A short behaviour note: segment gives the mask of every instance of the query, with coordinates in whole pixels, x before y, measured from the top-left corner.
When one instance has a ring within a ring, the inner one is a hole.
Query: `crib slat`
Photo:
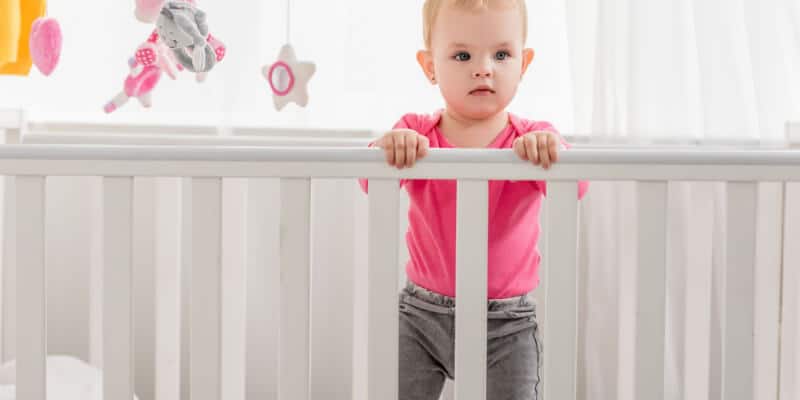
[[[396,237],[398,228],[399,183],[395,180],[369,180],[369,207],[368,282],[368,364],[367,373],[368,399],[381,399],[392,400],[398,398],[399,326],[398,321],[398,275],[396,270],[398,254],[398,242]]]
[[[192,256],[190,337],[191,360],[190,369],[190,396],[192,400],[221,400],[221,228],[221,178],[193,178],[192,183]]]
[[[281,261],[280,316],[281,322],[279,358],[280,362],[279,385],[279,399],[309,400],[310,380],[309,357],[310,293],[310,179],[281,179],[281,232],[280,257]]]
[[[134,390],[140,399],[154,399],[156,390],[156,338],[157,332],[156,317],[157,313],[156,266],[156,253],[157,239],[155,207],[156,197],[156,178],[133,178],[133,221],[132,252],[136,255],[133,259],[133,293],[134,365]]]
[[[16,180],[17,221],[25,221],[16,224],[17,246],[17,291],[17,351],[16,392],[18,400],[46,400],[46,322],[45,261],[45,178],[36,176],[19,176]]]
[[[781,326],[780,381],[780,400],[792,400],[800,398],[800,248],[797,244],[797,240],[800,236],[800,183],[792,182],[785,184],[784,201],[783,256],[783,297],[781,314],[782,322]]]
[[[547,215],[548,236],[546,252],[548,270],[545,276],[547,280],[546,291],[547,320],[544,325],[544,335],[547,339],[547,351],[543,356],[543,381],[544,399],[575,399],[577,394],[576,377],[577,353],[577,231],[577,182],[548,182]]]
[[[487,332],[487,289],[488,235],[488,180],[459,180],[457,186],[457,223],[456,268],[455,369],[456,378],[455,395],[458,400],[486,400]]]
[[[3,231],[2,248],[2,292],[2,344],[2,352],[0,359],[4,362],[16,358],[16,289],[16,242],[16,220],[17,216],[16,199],[16,177],[12,176],[1,177],[4,185],[3,198],[3,214],[2,227]]]
[[[708,397],[709,389],[710,344],[712,299],[712,258],[714,207],[713,200],[713,187],[706,183],[692,183],[687,192],[689,196],[688,203],[693,205],[687,209],[689,225],[686,241],[688,258],[685,268],[686,281],[684,311],[685,315],[684,326],[685,341],[683,378],[684,382],[683,399],[700,399]]]
[[[103,394],[105,399],[130,399],[133,395],[133,378],[132,295],[132,217],[133,179],[128,177],[105,177],[103,181],[103,263],[104,267],[103,276],[103,370]]]
[[[191,290],[192,262],[193,252],[192,248],[193,232],[193,179],[189,177],[179,178],[180,208],[180,281],[179,287],[180,309],[180,321],[179,325],[180,333],[180,351],[179,392],[180,400],[190,400],[191,374],[191,351],[190,347],[191,325]]]
[[[183,214],[182,199],[182,182],[184,178],[157,178],[155,219],[156,223],[154,242],[158,243],[155,247],[156,260],[155,264],[156,296],[157,312],[155,316],[155,323],[159,333],[156,343],[156,369],[152,375],[158,377],[155,382],[155,400],[165,399],[188,400],[188,373],[183,380],[181,375],[183,359],[181,358],[183,326],[181,303],[181,263],[183,258],[190,254],[190,246],[183,243],[181,220],[191,218]],[[184,391],[183,382],[187,382]],[[143,396],[139,400],[146,400]]]
[[[639,228],[637,288],[636,337],[635,359],[636,363],[635,391],[637,399],[651,399],[656,400],[664,398],[664,370],[666,267],[666,240],[667,186],[665,182],[638,182]]]
[[[754,282],[755,286],[754,293],[754,392],[753,399],[778,399],[778,379],[780,324],[780,274],[782,251],[783,203],[783,183],[761,182],[758,185],[757,213],[758,217],[757,224],[756,258]]]
[[[250,179],[248,185],[247,226],[247,248],[246,258],[247,268],[246,341],[246,355],[245,400],[273,400],[278,398],[278,346],[272,345],[279,342],[280,275],[279,262],[279,226],[280,216],[278,207],[264,205],[279,204],[280,188],[276,179]]]
[[[725,282],[724,289],[722,376],[722,398],[729,400],[744,400],[753,398],[754,390],[754,274],[756,235],[757,187],[755,183],[729,182],[727,186],[727,230]]]
[[[353,366],[353,307],[342,307],[342,305],[352,305],[354,300],[353,272],[355,243],[354,238],[354,205],[356,196],[363,197],[363,193],[352,189],[353,180],[341,180],[322,179],[313,181],[312,188],[312,257],[312,267],[311,320],[314,327],[326,326],[326,329],[312,329],[310,338],[311,344],[311,398],[321,398],[352,399]]]

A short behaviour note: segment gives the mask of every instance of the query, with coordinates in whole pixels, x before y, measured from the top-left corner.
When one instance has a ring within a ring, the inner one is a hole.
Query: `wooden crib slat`
[[[130,399],[133,395],[133,378],[132,295],[132,247],[133,179],[129,177],[105,177],[103,181],[103,336],[103,394],[105,399]]]
[[[781,326],[780,383],[780,400],[792,400],[800,398],[800,247],[797,242],[800,237],[800,183],[796,182],[785,183],[784,205],[783,250],[783,294],[781,316],[782,322]]]
[[[179,395],[180,400],[190,400],[191,377],[190,373],[191,359],[190,339],[191,333],[191,282],[193,249],[192,251],[193,229],[193,179],[189,177],[181,177],[178,182],[180,197],[180,277],[179,289],[180,307],[180,321],[179,325],[180,335],[180,348]]]
[[[191,333],[190,396],[191,400],[221,400],[221,388],[221,246],[221,178],[192,178],[192,259],[190,319]]]
[[[398,275],[396,270],[398,255],[398,242],[397,238],[398,224],[399,184],[397,180],[376,180],[369,180],[369,199],[368,287],[368,342],[367,389],[368,399],[396,400],[398,396],[399,329],[398,316]]]
[[[756,261],[754,275],[754,357],[754,399],[777,399],[778,395],[779,353],[780,321],[780,299],[783,214],[783,183],[761,182],[758,185],[756,247]]]
[[[577,395],[576,377],[577,354],[577,242],[577,182],[548,182],[547,207],[547,225],[550,232],[543,232],[548,235],[546,253],[548,259],[546,276],[546,294],[547,320],[544,325],[547,351],[542,355],[543,365],[543,378],[541,387],[544,391],[544,398],[555,399],[574,400]]]
[[[157,231],[156,226],[156,178],[133,178],[133,225],[132,248],[135,255],[132,260],[133,270],[133,294],[134,366],[134,389],[139,399],[155,399],[156,385],[156,340],[157,330],[156,317],[157,313],[156,264]]]
[[[280,202],[280,188],[278,179],[250,179],[248,185],[247,225],[246,282],[246,357],[245,400],[277,399],[279,367],[278,360],[280,289],[279,231],[280,211],[275,205]]]
[[[314,327],[327,327],[323,329],[312,329],[310,337],[311,345],[311,378],[312,386],[310,394],[312,398],[353,399],[353,334],[354,292],[353,274],[355,243],[354,205],[356,197],[364,197],[363,193],[353,189],[354,180],[319,179],[312,183],[312,263],[311,321]],[[358,249],[363,248],[364,242],[359,242]]]
[[[280,338],[279,399],[309,400],[310,380],[309,357],[310,295],[310,179],[281,179],[281,188],[280,257],[281,261],[280,316]]]
[[[16,358],[16,297],[16,245],[16,221],[17,217],[16,198],[16,176],[6,176],[1,178],[4,184],[3,197],[3,207],[2,225],[3,230],[2,249],[2,352],[0,360],[7,361]]]
[[[684,310],[685,315],[684,324],[685,341],[683,375],[684,382],[683,399],[702,399],[708,397],[709,389],[710,346],[712,303],[712,285],[713,273],[712,262],[714,207],[713,200],[713,186],[706,183],[691,183],[687,191],[690,206],[687,210],[689,227],[685,241],[687,252],[691,256],[686,259],[685,274],[686,280]]]
[[[635,391],[637,399],[664,399],[664,387],[665,304],[666,286],[666,240],[667,186],[666,182],[638,182],[638,216],[639,228],[637,289],[636,336],[635,357]]]
[[[456,293],[455,344],[455,397],[460,400],[486,400],[487,334],[487,283],[488,243],[488,180],[459,180],[457,187]]]
[[[729,400],[744,400],[753,398],[754,390],[754,287],[754,272],[756,243],[757,183],[745,182],[729,182],[727,186],[727,217],[726,268],[724,274],[724,304],[722,329],[723,341],[722,358],[722,398]]]
[[[181,307],[181,263],[183,258],[190,253],[190,246],[183,244],[182,229],[181,223],[185,216],[182,207],[182,182],[184,178],[170,178],[157,178],[155,218],[156,222],[155,235],[155,252],[156,256],[155,269],[157,311],[156,316],[156,325],[160,333],[156,343],[156,370],[153,375],[158,377],[155,382],[156,400],[165,399],[183,400],[183,392],[188,397],[188,373],[184,379],[187,382],[185,392],[182,388],[181,372],[183,360],[181,356],[183,311]]]
[[[19,176],[16,180],[17,221],[25,221],[16,225],[17,247],[17,289],[17,327],[16,342],[17,346],[16,395],[19,400],[46,400],[46,322],[45,261],[45,178],[38,176]]]

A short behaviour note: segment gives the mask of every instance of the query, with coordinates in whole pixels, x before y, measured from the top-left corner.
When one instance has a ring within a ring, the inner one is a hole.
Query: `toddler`
[[[534,56],[534,50],[524,47],[527,33],[527,14],[524,0],[426,0],[423,8],[425,49],[417,52],[417,60],[430,84],[438,85],[447,107],[430,115],[406,114],[395,124],[394,128],[372,144],[384,150],[387,163],[398,168],[411,167],[432,148],[511,148],[521,158],[547,169],[558,160],[558,151],[569,147],[550,123],[521,118],[505,111]],[[540,400],[540,365],[542,349],[532,292],[538,284],[539,253],[537,247],[541,198],[547,193],[544,181],[489,181],[487,398],[493,400]],[[402,180],[401,184],[409,194],[409,226],[406,238],[410,259],[406,268],[408,282],[400,295],[399,312],[399,387],[401,400],[437,400],[447,379],[454,379],[455,244],[456,240],[456,182],[452,180]],[[586,193],[588,183],[579,181],[579,199]],[[367,191],[368,181],[360,180],[362,188]]]

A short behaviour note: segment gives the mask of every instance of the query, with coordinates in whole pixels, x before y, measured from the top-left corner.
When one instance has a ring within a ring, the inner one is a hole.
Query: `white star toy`
[[[278,59],[275,63],[263,66],[262,70],[262,74],[268,82],[273,93],[274,105],[279,111],[289,103],[294,102],[301,107],[305,107],[308,102],[308,95],[307,86],[310,79],[314,73],[316,68],[314,63],[308,62],[298,62],[295,55],[294,49],[289,44],[285,44],[281,50]]]

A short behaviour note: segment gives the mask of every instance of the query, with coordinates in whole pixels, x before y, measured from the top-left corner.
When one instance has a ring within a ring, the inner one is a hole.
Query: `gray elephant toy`
[[[208,26],[205,13],[188,3],[180,1],[168,1],[162,8],[157,21],[157,30],[161,39],[174,53],[178,61],[189,71],[201,73],[211,70],[216,62],[216,54],[211,45],[207,42]]]

